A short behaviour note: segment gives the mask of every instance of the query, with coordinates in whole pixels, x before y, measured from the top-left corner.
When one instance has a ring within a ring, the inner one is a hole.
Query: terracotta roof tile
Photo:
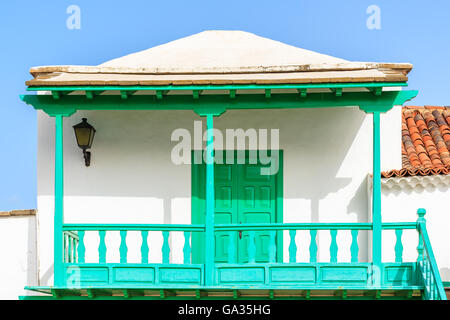
[[[404,176],[425,175],[450,174],[450,107],[430,106],[405,106],[402,110],[402,170],[391,170],[386,172],[382,172],[382,177]]]

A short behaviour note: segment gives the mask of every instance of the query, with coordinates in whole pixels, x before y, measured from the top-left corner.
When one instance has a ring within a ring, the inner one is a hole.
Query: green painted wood
[[[291,263],[295,263],[296,261],[297,250],[297,246],[295,240],[297,232],[297,230],[296,230],[292,229],[294,230],[289,230],[290,241],[289,250],[289,262]]]
[[[417,211],[419,217],[417,221],[418,230],[419,234],[419,239],[421,238],[423,242],[423,260],[418,263],[420,269],[422,265],[422,273],[425,274],[424,281],[426,285],[426,291],[429,293],[425,295],[427,299],[447,300],[441,277],[439,271],[433,251],[426,227],[426,221],[424,217],[426,213],[425,209],[422,208]],[[431,291],[436,290],[437,292],[436,296],[432,296]]]
[[[70,263],[74,262],[73,255],[73,240],[75,240],[71,237],[68,237],[68,262]]]
[[[63,242],[63,231],[62,229],[64,217],[63,212],[64,179],[63,158],[63,116],[58,114],[55,118],[55,182],[54,184],[55,188],[54,195],[55,193],[54,202],[55,200],[54,209],[55,210],[54,217],[54,283],[56,287],[64,285],[63,263],[64,255]]]
[[[249,233],[248,231],[248,241],[247,246],[248,258],[248,262],[251,263],[255,263],[256,259],[256,252],[255,237],[255,233],[254,231],[250,231]]]
[[[146,230],[142,230],[141,233],[142,242],[141,247],[141,262],[144,263],[148,263],[149,246],[148,245],[148,231]]]
[[[223,263],[229,261],[228,255],[230,250],[228,238],[231,234],[226,231],[239,231],[233,234],[234,238],[233,248],[237,247],[236,255],[239,262],[248,262],[247,248],[248,244],[248,233],[239,229],[240,225],[254,224],[252,222],[277,223],[282,220],[282,188],[278,187],[282,184],[282,152],[280,149],[279,154],[280,170],[276,176],[261,176],[259,170],[264,166],[257,155],[255,164],[250,164],[250,151],[243,151],[244,164],[238,163],[239,152],[235,151],[224,154],[228,158],[227,163],[214,165],[215,201],[215,263]],[[205,174],[204,163],[196,163],[196,156],[194,151],[192,157],[194,163],[192,171],[192,223],[204,223],[205,201]],[[268,262],[270,258],[268,249],[270,238],[269,232],[270,228],[265,227],[262,231],[255,230],[256,262]],[[193,261],[202,263],[201,255],[203,250],[204,236],[200,235],[193,235]],[[280,228],[280,234],[275,237],[277,247],[282,247],[282,233]],[[220,229],[216,226],[232,226],[232,230]],[[282,261],[282,251],[277,253],[277,260]],[[202,161],[201,152],[198,161]]]
[[[85,231],[78,231],[79,242],[78,244],[77,253],[78,259],[78,263],[84,263],[85,261],[85,250],[84,239]]]
[[[358,236],[359,230],[354,229],[356,230],[351,230],[352,239],[351,248],[350,246],[351,254],[351,262],[353,263],[357,263],[358,261],[359,251],[358,240]]]
[[[122,230],[121,229],[120,234],[121,241],[119,249],[120,255],[120,263],[127,263],[127,256],[128,250],[126,240],[127,235],[127,231],[126,230]]]
[[[331,239],[330,250],[330,262],[333,263],[337,263],[337,259],[338,247],[336,239],[337,237],[337,230],[330,230]]]
[[[382,258],[381,250],[382,246],[382,230],[381,207],[381,168],[380,163],[381,159],[380,150],[380,112],[374,112],[373,115],[373,174],[372,181],[373,179],[372,196],[372,221],[373,225],[372,236],[372,259],[374,266],[373,280],[374,284],[380,283],[382,275],[380,275]]]
[[[310,231],[310,235],[311,237],[309,250],[310,252],[310,262],[313,263],[317,262],[317,248],[318,250],[316,239],[317,234],[317,230],[313,229],[311,230]]]
[[[64,250],[63,259],[64,262],[68,262],[69,261],[68,244],[68,236],[67,234],[63,234],[63,252]]]
[[[201,224],[186,225],[182,224],[63,224],[63,230],[72,231],[118,231],[122,230],[133,231],[184,231],[196,232],[200,232],[205,230],[205,226]]]
[[[240,153],[239,151],[234,153],[235,159],[234,165],[236,174],[237,202],[237,222],[239,225],[257,223],[266,223],[270,224],[282,221],[282,211],[280,211],[280,204],[283,200],[279,188],[282,183],[282,171],[272,175],[262,175],[261,170],[269,165],[263,164],[259,154],[257,152],[247,151]],[[269,253],[267,249],[269,245],[271,228],[261,231],[255,231],[255,263],[267,262],[270,260]],[[249,232],[242,230],[242,238],[238,242],[238,258],[239,262],[250,261],[248,249],[251,245],[249,237]],[[282,248],[282,232],[279,232],[276,237],[277,247]],[[270,151],[273,152],[278,152],[279,162],[279,167],[282,168],[282,151]],[[277,258],[280,262],[282,258],[280,255]],[[281,255],[282,250],[278,250]],[[239,161],[243,162],[241,165]]]
[[[99,257],[99,263],[105,263],[106,261],[106,253],[107,249],[105,241],[106,231],[99,231],[99,236],[100,240],[98,249]]]
[[[269,247],[269,262],[271,263],[275,263],[276,261],[277,248],[276,241],[276,231],[270,231],[269,236],[270,234]]]
[[[237,262],[237,251],[236,240],[238,236],[237,235],[237,231],[227,231],[228,237],[228,263],[233,264]]]
[[[246,223],[244,224],[216,224],[215,229],[222,231],[234,231],[245,230],[249,231],[251,230],[255,231],[274,230],[280,231],[283,230],[348,230],[372,230],[372,223]]]
[[[167,264],[171,263],[170,262],[170,254],[169,235],[169,231],[163,231],[162,234],[163,238],[162,253],[162,263]]]
[[[72,114],[77,110],[193,110],[201,115],[219,115],[229,109],[277,109],[338,107],[359,106],[364,112],[385,112],[389,110],[395,105],[400,105],[416,96],[418,91],[409,90],[405,91],[389,91],[378,97],[369,92],[359,92],[347,93],[341,97],[336,97],[334,93],[309,93],[307,99],[301,97],[297,94],[293,93],[272,94],[269,100],[264,95],[252,94],[237,95],[234,99],[230,99],[229,95],[203,95],[198,99],[194,99],[190,96],[184,95],[169,95],[160,100],[154,95],[135,95],[125,100],[119,95],[101,95],[93,99],[88,99],[84,96],[74,95],[69,95],[57,100],[47,95],[21,95],[23,101],[38,110],[43,110],[50,115],[63,114]]]
[[[215,257],[214,226],[215,193],[214,186],[215,188],[214,177],[214,136],[213,132],[214,126],[214,122],[213,115],[209,114],[206,116],[207,128],[206,155],[206,206],[205,229],[205,236],[207,240],[205,244],[205,285],[212,285],[214,282],[214,261]]]
[[[190,264],[191,262],[191,249],[190,240],[191,232],[184,231],[184,238],[183,257],[183,263],[186,264]]]
[[[395,251],[395,262],[402,262],[403,260],[403,250],[402,237],[403,231],[402,229],[398,229],[396,230],[395,231],[396,238]]]

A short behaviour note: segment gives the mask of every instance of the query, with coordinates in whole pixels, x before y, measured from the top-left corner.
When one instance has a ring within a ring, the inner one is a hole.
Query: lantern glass
[[[86,118],[83,118],[81,123],[77,124],[78,125],[73,126],[75,133],[78,146],[83,150],[91,148],[93,140],[96,130],[88,123]]]

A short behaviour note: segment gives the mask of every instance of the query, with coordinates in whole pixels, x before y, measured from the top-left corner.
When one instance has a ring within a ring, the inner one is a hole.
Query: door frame
[[[191,224],[204,224],[204,217],[202,217],[202,212],[206,209],[201,207],[205,205],[205,199],[199,199],[199,177],[201,173],[201,168],[206,164],[202,163],[197,165],[194,161],[194,153],[200,151],[204,152],[204,150],[191,150]],[[284,154],[283,149],[278,149],[279,157],[279,166],[277,175],[275,180],[276,182],[276,204],[275,223],[283,223],[283,204],[284,160]],[[205,248],[204,247],[204,233],[193,232],[191,238],[192,263],[204,263]],[[283,262],[283,231],[281,230],[276,232],[276,244],[277,248],[276,257],[276,262]],[[245,150],[246,154],[250,150]],[[235,154],[238,150],[234,150]]]

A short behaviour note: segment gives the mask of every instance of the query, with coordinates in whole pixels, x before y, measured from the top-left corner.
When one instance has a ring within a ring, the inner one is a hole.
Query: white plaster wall
[[[0,255],[1,259],[0,268],[0,300],[5,300],[18,299],[19,296],[29,294],[23,289],[27,285],[38,285],[37,252],[37,237],[36,216],[13,216],[11,217],[0,217]]]
[[[92,111],[77,113],[64,120],[65,212],[65,223],[190,223],[190,165],[173,165],[170,158],[171,150],[175,143],[170,141],[171,132],[177,128],[186,128],[193,132],[193,121],[201,119],[191,111]],[[368,222],[366,175],[372,170],[372,117],[354,107],[292,110],[242,110],[228,111],[215,120],[215,126],[220,129],[231,128],[280,129],[280,148],[284,150],[284,222]],[[41,229],[39,241],[40,250],[41,286],[53,283],[53,233],[54,119],[39,111],[38,120],[38,205]],[[397,168],[401,166],[400,151],[400,112],[398,107],[382,117],[383,128],[382,141],[382,168]],[[93,145],[91,167],[85,168],[81,151],[76,145],[72,126],[80,121],[84,116],[97,130]],[[349,261],[350,233],[344,232],[338,235],[340,261]],[[329,261],[330,234],[320,231],[319,236],[319,260]],[[300,232],[296,238],[299,249],[298,256],[300,261],[308,260],[309,233]],[[149,236],[150,256],[153,261],[160,261],[161,235]],[[127,239],[129,247],[129,261],[139,261],[139,237],[137,233]],[[98,236],[92,233],[86,240],[88,246],[87,259],[94,261],[97,257]],[[182,237],[178,235],[171,238],[173,248],[172,261],[181,261]],[[108,235],[112,246],[109,250],[108,261],[116,261],[119,243],[118,236]],[[359,238],[361,251],[360,260],[367,260],[367,235],[362,233]],[[285,234],[285,260],[287,255],[288,238]]]
[[[443,281],[450,281],[450,212],[449,208],[450,192],[450,187],[439,183],[437,186],[427,185],[426,187],[418,186],[414,188],[406,186],[402,188],[397,186],[391,189],[385,188],[382,189],[382,218],[384,222],[393,222],[416,221],[418,217],[417,212],[417,208],[425,208],[427,211],[425,218],[427,222],[427,229],[433,249],[438,267]],[[404,247],[404,261],[416,261],[417,257],[417,250],[418,238],[416,230],[404,231],[402,240]],[[394,246],[396,239],[393,231],[383,231],[383,261],[393,261],[395,256]]]

